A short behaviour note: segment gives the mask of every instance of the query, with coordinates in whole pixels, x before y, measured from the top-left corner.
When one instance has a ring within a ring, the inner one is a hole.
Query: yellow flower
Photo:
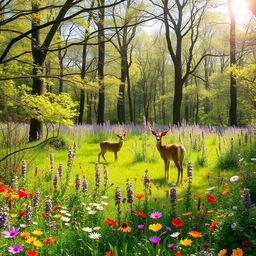
[[[61,218],[63,216],[61,214],[57,214],[52,217],[56,218]]]
[[[15,218],[19,215],[17,214],[11,214],[12,219],[13,218]]]
[[[30,237],[25,241],[28,243],[34,245],[35,241],[39,240],[36,238],[38,237]]]
[[[38,240],[37,240],[32,244],[37,247],[42,247],[43,244],[41,244],[43,243]]]
[[[239,248],[235,248],[237,249],[233,249],[232,254],[232,256],[243,256],[243,250]]]
[[[74,183],[69,183],[69,186],[75,187],[77,185]]]
[[[175,201],[183,201],[185,199],[183,198],[179,198]]]
[[[26,207],[27,205],[27,203],[25,202],[21,204]]]
[[[16,194],[12,194],[11,197],[13,200],[19,200],[20,196]]]
[[[7,192],[9,191],[4,191],[3,194],[4,197],[8,198],[10,195],[11,194]]]
[[[223,249],[219,251],[218,256],[225,256],[227,252],[227,249]]]
[[[226,216],[223,214],[221,215],[216,216],[219,218],[224,218]]]
[[[149,226],[149,230],[151,230],[155,232],[159,231],[162,227],[162,225],[158,223],[153,223],[155,224],[150,224]]]
[[[30,232],[29,232],[23,231],[25,232],[21,232],[20,235],[22,239],[27,240],[30,236]]]
[[[193,244],[193,241],[189,239],[183,239],[185,240],[180,240],[180,244],[184,245],[185,246],[189,246],[192,242]]]
[[[43,234],[43,231],[39,230],[36,230],[31,233],[37,236],[39,236]]]
[[[71,196],[64,195],[63,198],[66,199],[67,199]]]

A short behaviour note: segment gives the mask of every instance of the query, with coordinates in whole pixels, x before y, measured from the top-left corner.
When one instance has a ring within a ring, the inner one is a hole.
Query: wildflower
[[[84,227],[86,228],[82,228],[82,230],[89,233],[92,232],[92,228],[88,227]]]
[[[171,248],[172,249],[176,247],[176,244],[172,243],[173,244],[168,244],[168,248]]]
[[[119,186],[116,186],[115,195],[115,199],[116,203],[114,204],[119,205],[122,201],[122,197],[121,193],[120,188]]]
[[[179,198],[177,199],[178,203],[179,201],[183,201],[185,199],[183,198]]]
[[[150,214],[150,218],[154,219],[158,219],[162,217],[162,213],[160,212],[154,212]]]
[[[37,240],[35,241],[34,241],[33,245],[37,247],[42,247],[44,245],[40,242],[42,241]]]
[[[106,218],[108,219],[105,219],[105,221],[108,225],[112,226],[116,226],[117,223],[113,220],[111,219]]]
[[[188,234],[195,238],[202,237],[202,233],[195,231],[190,231]]]
[[[25,228],[26,226],[26,224],[20,224],[20,228]]]
[[[170,236],[174,238],[179,236],[181,234],[179,232],[175,232],[170,235]]]
[[[215,189],[215,187],[211,187],[206,190],[211,191]]]
[[[25,160],[22,160],[22,169],[21,176],[24,178],[26,176],[27,170],[27,165]]]
[[[223,218],[227,215],[221,214],[223,215],[218,215],[217,218]]]
[[[28,237],[30,238],[26,239],[26,242],[30,244],[34,245],[34,242],[38,240],[37,237]]]
[[[118,228],[119,231],[126,232],[131,232],[131,227],[129,227],[127,222],[123,222],[123,225],[122,223],[121,227]]]
[[[18,217],[18,214],[11,214],[11,217],[14,218]]]
[[[93,230],[100,230],[100,227],[96,226],[98,227],[94,227]]]
[[[55,210],[59,209],[60,205],[59,204],[55,204],[57,205],[53,206],[53,210]]]
[[[153,237],[149,237],[149,241],[153,244],[156,244],[160,242],[161,238],[156,236],[151,236]]]
[[[114,253],[111,251],[107,251],[109,252],[106,252],[105,256],[114,256]]]
[[[56,237],[47,237],[49,238],[45,238],[43,241],[43,243],[47,244],[54,243],[52,242],[56,241]]]
[[[192,163],[190,160],[187,167],[187,177],[190,179],[192,179]]]
[[[52,217],[54,218],[61,218],[63,216],[61,214],[57,214]]]
[[[36,230],[31,233],[37,236],[43,235],[43,231],[39,230]]]
[[[222,195],[225,195],[231,192],[230,191],[229,189],[225,189],[222,193]]]
[[[20,216],[22,216],[26,214],[27,213],[23,210],[20,210],[18,211]]]
[[[30,236],[30,232],[21,232],[20,235],[23,240],[27,240]]]
[[[32,199],[33,201],[33,205],[34,207],[38,207],[39,206],[40,196],[40,191],[37,191],[33,197]]]
[[[58,175],[54,175],[53,181],[53,185],[55,189],[57,188],[58,180]]]
[[[69,222],[70,220],[70,218],[62,216],[60,219],[64,222]]]
[[[78,174],[76,176],[75,182],[75,186],[76,190],[79,190],[81,182]]]
[[[172,228],[168,226],[166,228],[167,231],[172,231]]]
[[[227,249],[223,249],[219,251],[218,256],[225,256],[227,252]]]
[[[134,197],[140,199],[144,197],[144,194],[138,194],[134,195]]]
[[[27,206],[26,215],[26,222],[28,222],[28,223],[32,221],[32,206],[30,205]]]
[[[132,189],[132,183],[127,180],[127,186],[126,190],[127,194],[127,202],[131,204],[132,204],[134,200],[133,199],[133,193],[134,193]]]
[[[63,170],[62,165],[60,162],[58,169],[59,178],[60,177],[62,177]]]
[[[140,217],[146,218],[146,217],[145,213],[137,211],[135,211],[135,214]]]
[[[14,229],[16,228],[11,226],[9,229],[10,230],[4,231],[3,232],[4,236],[5,234],[5,238],[13,238],[17,235],[19,234],[19,230],[21,229],[17,228],[19,229]]]
[[[177,227],[183,226],[183,225],[180,218],[173,218],[172,220],[172,224]]]
[[[6,227],[8,222],[8,218],[9,214],[8,213],[8,209],[3,207],[0,207],[0,229],[3,228],[5,228]]]
[[[216,202],[216,198],[210,195],[206,195],[206,197],[209,202],[214,202],[212,203]]]
[[[187,256],[181,253],[176,253],[175,256]]]
[[[188,216],[192,215],[192,212],[189,212],[181,214],[184,216]]]
[[[21,252],[22,250],[22,248],[23,246],[19,244],[15,244],[13,245],[12,245],[8,247],[8,251],[13,254],[16,254]]]
[[[244,206],[247,210],[248,209],[252,208],[251,196],[250,193],[245,193],[243,196],[244,202]]]
[[[99,163],[97,162],[95,162],[95,177],[96,185],[95,183],[96,187],[97,189],[100,185],[100,170]]]
[[[144,187],[148,187],[148,186],[150,182],[150,178],[148,174],[148,170],[146,168],[145,173],[145,174],[143,178],[144,182],[143,180],[144,186]]]
[[[232,212],[227,215],[230,217],[234,216],[234,213]]]
[[[193,241],[189,239],[183,239],[185,240],[180,240],[180,244],[185,246],[189,246],[192,242],[193,244]]]
[[[236,182],[239,178],[239,176],[234,176],[230,178],[231,183],[232,182]]]
[[[207,213],[213,213],[215,211],[213,210],[208,210]]]
[[[217,224],[217,221],[213,220],[210,226],[209,230],[212,231],[214,230]]]
[[[11,197],[13,200],[19,200],[20,198],[20,196],[15,194],[12,194]]]
[[[243,256],[243,250],[239,248],[235,248],[237,249],[233,249],[232,254],[231,256]]]
[[[92,215],[94,215],[98,212],[94,210],[91,210],[87,212],[89,213],[87,214]]]
[[[139,228],[137,229],[143,230],[145,226],[141,224],[137,226]]]
[[[153,223],[155,224],[150,224],[149,226],[149,230],[151,230],[155,232],[159,231],[162,227],[162,225],[158,223]]]
[[[52,210],[52,200],[48,199],[45,201],[45,210],[46,216],[44,217],[50,218],[51,217],[50,213]]]
[[[37,251],[33,249],[31,249],[25,254],[28,256],[37,256]]]
[[[238,224],[234,222],[234,223],[231,224],[231,228],[234,229],[235,229],[237,225]]]
[[[101,234],[94,232],[90,234],[89,237],[89,238],[94,239],[99,239],[101,236]]]

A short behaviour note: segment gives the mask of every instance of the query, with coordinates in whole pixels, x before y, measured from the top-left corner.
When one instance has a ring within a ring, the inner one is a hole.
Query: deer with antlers
[[[152,134],[156,137],[157,143],[157,148],[160,153],[161,157],[164,161],[165,167],[165,179],[169,179],[169,170],[170,160],[173,160],[178,170],[177,184],[182,182],[183,174],[183,162],[185,154],[185,149],[183,145],[179,144],[166,144],[162,143],[162,137],[166,135],[169,131],[170,127],[166,130],[158,132],[157,131],[152,129],[150,125],[149,124],[149,128]]]
[[[100,157],[101,155],[106,163],[105,154],[107,152],[114,152],[115,160],[116,161],[118,160],[117,156],[117,152],[122,148],[123,142],[126,135],[127,130],[124,130],[123,133],[119,134],[116,134],[116,135],[119,139],[119,141],[117,142],[104,141],[100,142],[100,145],[101,151],[98,155],[98,162],[100,161]]]

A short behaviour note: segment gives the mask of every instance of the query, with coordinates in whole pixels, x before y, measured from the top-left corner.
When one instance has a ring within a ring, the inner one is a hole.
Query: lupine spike
[[[60,162],[58,169],[59,178],[60,177],[62,177],[63,172],[63,168],[61,163]]]
[[[52,153],[50,153],[50,169],[52,173],[54,170],[54,157]]]
[[[40,196],[40,191],[37,191],[33,197],[33,205],[34,207],[38,207],[39,206]]]
[[[104,165],[104,187],[107,187],[108,183],[108,172],[107,167],[108,166]]]
[[[95,162],[95,176],[96,184],[96,188],[99,188],[100,184],[100,170],[99,163],[97,162]]]
[[[77,191],[79,190],[81,182],[78,174],[76,176],[75,183],[75,187]]]
[[[28,222],[28,223],[32,221],[32,206],[30,205],[27,206],[26,215],[26,222]]]
[[[83,177],[82,190],[83,193],[86,193],[88,190],[88,183],[84,175]]]
[[[22,160],[22,169],[21,176],[24,178],[26,176],[27,170],[27,165],[25,160]]]

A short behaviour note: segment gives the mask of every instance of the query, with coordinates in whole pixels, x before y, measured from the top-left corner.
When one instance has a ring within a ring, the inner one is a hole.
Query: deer
[[[152,129],[150,125],[149,124],[149,128],[151,132],[156,138],[156,144],[157,148],[160,153],[161,157],[164,161],[165,169],[165,179],[169,180],[169,170],[170,160],[173,160],[178,170],[178,175],[176,184],[181,183],[182,183],[183,173],[183,162],[185,154],[185,148],[183,145],[179,144],[166,144],[162,143],[162,137],[163,137],[169,132],[170,128],[169,126],[168,129],[161,131],[157,132],[157,131]]]
[[[101,151],[98,155],[98,162],[100,161],[100,157],[101,155],[106,163],[105,153],[108,152],[114,152],[115,160],[116,161],[118,161],[117,154],[120,150],[122,147],[124,139],[126,135],[127,130],[124,130],[123,133],[117,134],[116,135],[119,139],[119,141],[117,142],[104,141],[100,142],[100,145]]]

